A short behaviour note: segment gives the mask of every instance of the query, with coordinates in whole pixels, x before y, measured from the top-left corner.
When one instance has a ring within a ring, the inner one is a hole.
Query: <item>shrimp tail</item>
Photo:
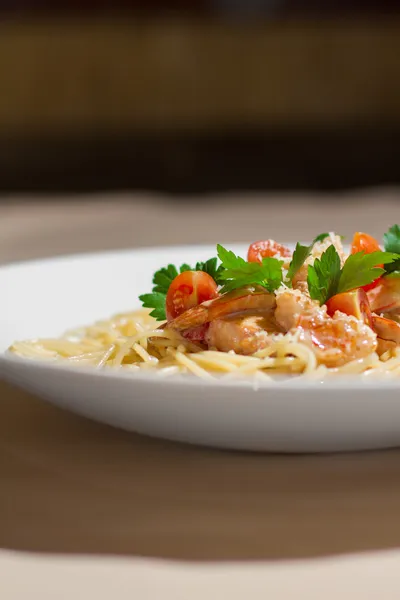
[[[168,323],[168,328],[177,331],[182,331],[196,327],[204,325],[209,321],[209,311],[204,305],[199,305],[183,313]]]

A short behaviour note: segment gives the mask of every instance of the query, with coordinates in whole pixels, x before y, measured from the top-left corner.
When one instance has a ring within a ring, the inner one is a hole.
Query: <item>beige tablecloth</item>
[[[25,393],[0,382],[0,548],[61,553],[89,553],[218,561],[228,559],[295,559],[350,552],[383,550],[400,546],[400,450],[347,455],[315,456],[281,456],[231,453],[191,447],[146,438],[103,426],[52,407]],[[336,195],[288,197],[281,195],[178,199],[158,198],[148,195],[53,199],[6,199],[0,206],[0,262],[65,253],[144,245],[225,241],[241,241],[271,237],[282,240],[307,239],[322,231],[334,229],[346,235],[357,229],[381,236],[387,226],[399,220],[400,192],[385,190]]]

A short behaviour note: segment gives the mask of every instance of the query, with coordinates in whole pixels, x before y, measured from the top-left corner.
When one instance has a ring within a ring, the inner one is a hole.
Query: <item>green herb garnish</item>
[[[233,252],[226,249],[222,245],[217,245],[217,250],[218,256],[224,268],[220,275],[224,285],[220,292],[225,293],[238,288],[250,285],[259,285],[272,292],[279,288],[282,283],[282,267],[283,261],[271,257],[263,258],[262,263],[248,262],[238,256]]]
[[[328,233],[322,233],[315,237],[315,238],[312,243],[313,246],[315,243],[324,241],[330,234]],[[341,238],[344,236],[340,236]]]
[[[400,271],[394,271],[385,275],[385,279],[395,279],[400,278]]]
[[[152,289],[153,292],[157,292],[161,294],[166,294],[172,281],[175,279],[179,273],[189,270],[190,270],[190,266],[185,264],[180,267],[178,274],[178,269],[173,265],[171,264],[166,267],[160,269],[154,274],[153,279],[153,283],[154,285]]]
[[[218,285],[221,285],[223,281],[222,274],[225,269],[223,265],[217,266],[218,260],[216,256],[204,262],[197,262],[194,270],[206,272],[208,274],[213,278]]]
[[[166,294],[158,292],[154,292],[152,293],[144,294],[138,297],[145,308],[151,308],[155,309],[149,314],[159,321],[163,321],[166,320],[166,313],[165,309],[166,299]]]
[[[383,238],[384,242],[384,248],[386,252],[396,253],[400,255],[400,226],[396,224],[391,227],[388,232],[384,234]],[[387,273],[391,273],[394,271],[400,271],[400,259],[389,264],[385,264],[385,269]]]
[[[308,285],[311,298],[317,300],[322,304],[326,303],[331,297],[339,293],[345,292],[370,284],[386,271],[376,265],[388,264],[393,262],[400,258],[398,254],[380,251],[367,254],[360,252],[349,256],[342,267],[340,265],[340,258],[334,246],[329,246],[327,250],[323,253],[320,259],[316,259],[313,265],[309,265],[308,270]]]
[[[319,301],[322,306],[330,297],[336,294],[339,282],[341,271],[340,258],[335,247],[332,245],[322,254],[320,259],[315,259],[314,264],[308,266],[308,287],[311,298]]]
[[[297,244],[291,260],[287,275],[287,283],[291,285],[294,277],[304,264],[307,259],[310,255],[312,251],[313,247],[317,242],[321,242],[328,237],[329,237],[329,233],[322,233],[317,236],[309,246],[305,246],[298,243]]]

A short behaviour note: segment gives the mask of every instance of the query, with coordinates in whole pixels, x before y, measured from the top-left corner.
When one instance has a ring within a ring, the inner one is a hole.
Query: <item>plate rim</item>
[[[64,262],[91,259],[98,259],[102,257],[113,258],[119,255],[140,254],[148,252],[156,253],[168,251],[179,252],[189,249],[193,250],[198,249],[202,249],[207,250],[213,247],[216,248],[216,243],[199,244],[193,243],[193,244],[146,246],[129,247],[117,249],[80,252],[50,256],[31,258],[33,259],[8,261],[4,263],[0,263],[0,273],[13,270],[18,270],[27,267],[44,265],[60,262]],[[248,245],[247,241],[235,241],[231,242],[223,241],[222,245],[239,247]],[[285,245],[294,248],[296,242],[286,242]]]

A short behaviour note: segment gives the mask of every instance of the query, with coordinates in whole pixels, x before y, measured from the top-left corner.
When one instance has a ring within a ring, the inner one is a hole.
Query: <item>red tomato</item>
[[[381,249],[377,240],[368,234],[360,232],[356,232],[354,235],[351,248],[351,253],[354,254],[358,252],[373,253],[371,252],[380,251]]]
[[[218,286],[212,277],[206,273],[201,271],[187,271],[178,275],[171,283],[166,296],[166,312],[167,320],[170,321],[189,309],[198,305],[207,300],[210,300],[218,297]]]
[[[248,262],[257,262],[261,263],[263,258],[272,257],[276,255],[280,255],[282,257],[288,257],[292,255],[290,249],[278,243],[273,240],[266,240],[262,241],[255,242],[251,244],[248,250]]]
[[[340,293],[330,298],[326,303],[327,311],[330,316],[334,315],[337,310],[345,314],[354,316],[358,319],[363,321],[372,328],[373,324],[371,312],[367,294],[362,288],[359,288],[348,292]]]
[[[351,249],[351,254],[354,254],[358,252],[363,252],[367,254],[381,250],[381,249],[377,240],[368,234],[360,232],[356,232],[353,238]],[[377,286],[381,278],[378,278],[371,283],[362,288],[366,291],[371,290]],[[383,267],[383,265],[376,265],[380,267]]]

